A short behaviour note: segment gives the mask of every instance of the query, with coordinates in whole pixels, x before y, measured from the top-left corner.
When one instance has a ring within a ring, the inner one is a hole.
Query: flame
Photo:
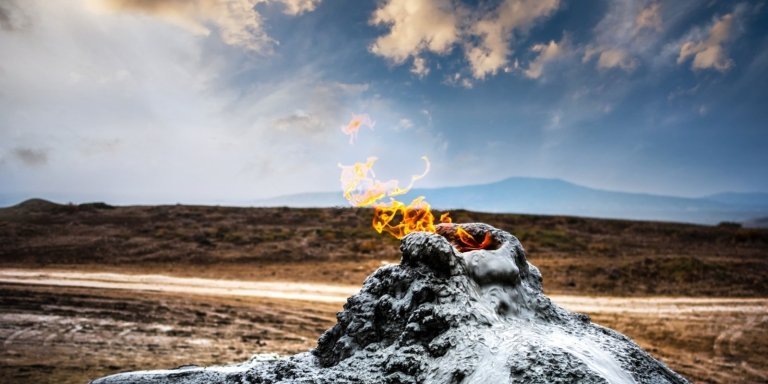
[[[409,192],[417,181],[423,178],[429,173],[431,167],[430,160],[425,156],[420,157],[425,163],[425,170],[420,174],[411,176],[409,184],[402,188],[397,180],[382,181],[376,178],[373,167],[378,158],[370,157],[364,162],[358,162],[352,165],[337,164],[341,169],[341,175],[340,179],[344,197],[353,207],[374,207],[372,226],[380,234],[385,232],[400,240],[411,232],[422,231],[436,233],[435,217],[423,195],[413,199],[409,205],[394,198],[403,195]],[[456,228],[449,239],[460,252],[488,248],[492,242],[491,233],[486,233],[482,242],[478,242],[472,235],[459,226],[454,226],[448,212],[440,215],[439,221],[446,224],[450,224],[449,228]],[[361,126],[365,125],[372,129],[374,124],[368,115],[353,115],[352,120],[341,130],[346,134],[350,135],[350,144],[353,143]],[[380,201],[388,197],[390,201],[386,203]]]
[[[357,115],[353,114],[353,116],[349,123],[345,126],[341,128],[342,132],[350,136],[349,143],[354,144],[356,138],[361,127],[366,126],[372,130],[375,124],[367,114],[363,114]]]
[[[373,228],[379,233],[388,233],[399,239],[414,231],[422,231],[435,232],[435,219],[430,206],[423,196],[417,197],[409,204],[396,200],[396,196],[404,195],[412,189],[416,181],[426,176],[430,170],[431,166],[429,160],[425,155],[421,158],[425,163],[425,170],[420,174],[411,176],[409,184],[402,188],[397,180],[382,181],[376,178],[373,167],[378,158],[370,156],[364,164],[359,162],[349,166],[338,164],[342,171],[340,179],[345,198],[352,205],[356,207],[365,207],[374,206]],[[440,216],[441,222],[450,222],[449,214],[445,213]],[[387,197],[391,198],[388,204],[380,201]]]
[[[484,238],[482,242],[478,242],[473,236],[461,227],[457,226],[456,233],[458,237],[457,243],[456,245],[460,252],[465,252],[473,250],[486,249],[490,247],[492,243],[492,237],[490,232],[486,232]]]
[[[430,164],[429,160],[426,156],[422,156],[422,160],[426,163],[425,171],[421,174],[412,176],[409,184],[404,188],[399,186],[399,181],[395,180],[382,181],[377,179],[373,170],[373,166],[378,159],[375,157],[369,157],[365,163],[356,163],[350,166],[338,164],[342,171],[340,179],[344,196],[347,201],[352,205],[356,207],[368,207],[378,203],[382,199],[386,197],[393,197],[405,194],[411,189],[416,181],[426,176],[430,169]]]
[[[424,197],[418,197],[407,206],[403,203],[393,199],[389,204],[376,206],[372,223],[374,229],[379,233],[387,232],[396,238],[401,239],[410,232],[420,231],[435,232],[434,219],[430,205],[424,201]],[[399,222],[396,221],[399,216],[400,218]]]
[[[400,240],[411,232],[422,231],[434,233],[437,231],[434,223],[435,219],[431,210],[431,206],[426,202],[424,197],[421,196],[416,198],[408,205],[394,199],[387,204],[382,204],[375,206],[374,216],[372,223],[374,229],[380,234],[385,232]],[[440,221],[445,223],[450,221],[449,213],[443,213],[440,217]]]

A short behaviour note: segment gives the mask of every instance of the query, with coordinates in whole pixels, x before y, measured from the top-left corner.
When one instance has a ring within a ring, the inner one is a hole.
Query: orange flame
[[[401,239],[411,232],[422,231],[435,233],[436,231],[434,214],[431,211],[431,206],[426,202],[424,197],[420,196],[415,199],[408,205],[393,199],[388,205],[376,205],[372,224],[374,229],[380,234],[386,232],[398,239]],[[450,218],[448,213],[443,213],[440,217],[440,222],[450,222]]]
[[[426,166],[423,173],[411,176],[409,184],[405,187],[400,187],[398,180],[381,181],[377,179],[373,170],[373,166],[377,158],[371,157],[364,163],[356,163],[350,166],[338,164],[342,170],[340,178],[345,199],[356,207],[365,207],[374,206],[373,228],[379,233],[386,232],[399,239],[412,232],[417,231],[435,232],[435,220],[430,206],[422,196],[415,199],[408,205],[394,198],[410,191],[416,181],[426,176],[430,169],[430,163],[427,157],[423,156]],[[445,213],[439,218],[443,222],[450,222],[449,214]],[[387,204],[379,201],[389,196],[390,200]]]
[[[430,163],[427,157],[423,156],[426,166],[423,173],[411,176],[410,183],[404,188],[400,186],[397,180],[380,181],[376,178],[373,167],[378,158],[370,157],[363,163],[359,162],[349,166],[339,164],[341,171],[340,179],[345,199],[354,207],[374,207],[373,228],[380,234],[385,232],[400,240],[409,233],[419,231],[436,233],[435,219],[430,206],[423,196],[415,198],[408,205],[394,198],[410,191],[416,181],[426,176],[430,169]],[[455,232],[451,237],[451,241],[461,252],[488,248],[492,242],[491,233],[486,233],[483,242],[476,241],[473,236],[461,227],[456,226]],[[368,115],[354,115],[346,127],[342,127],[342,131],[350,136],[350,144],[353,144],[361,125],[365,125],[372,129],[374,124]],[[447,212],[441,215],[439,219],[441,223],[453,223]],[[387,204],[379,201],[387,197],[391,198]]]
[[[441,223],[450,224],[447,228],[455,229],[454,234],[448,237],[449,241],[461,252],[465,252],[473,250],[486,249],[492,247],[493,239],[490,232],[485,233],[483,241],[479,242],[468,232],[460,226],[452,225],[452,219],[449,217],[449,213],[443,213],[440,217]]]
[[[486,232],[484,238],[482,242],[478,242],[473,236],[461,227],[457,227],[456,232],[457,237],[458,235],[457,247],[460,252],[465,252],[473,250],[486,249],[490,247],[492,243],[492,237],[490,232]]]
[[[376,204],[382,199],[386,197],[393,197],[405,194],[411,189],[416,181],[426,176],[430,169],[430,163],[428,157],[424,156],[422,158],[426,164],[425,171],[421,174],[412,176],[409,184],[404,188],[399,186],[399,181],[395,180],[383,181],[377,179],[373,170],[373,166],[378,158],[370,156],[365,163],[356,163],[350,166],[338,164],[342,171],[340,180],[345,199],[351,203],[354,207],[367,207]]]
[[[355,115],[353,113],[353,116],[349,123],[345,126],[341,128],[342,132],[350,136],[349,143],[354,144],[356,138],[361,127],[366,126],[372,130],[375,124],[367,114]]]

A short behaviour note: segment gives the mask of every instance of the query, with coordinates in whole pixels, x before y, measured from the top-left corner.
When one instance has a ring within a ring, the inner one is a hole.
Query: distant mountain
[[[763,207],[768,207],[768,193],[748,193],[726,192],[727,193],[722,193],[705,196],[703,199],[730,204]]]
[[[405,201],[423,195],[435,209],[465,209],[478,211],[562,215],[644,220],[672,221],[708,224],[716,224],[723,221],[743,222],[759,217],[768,216],[768,204],[761,203],[768,194],[747,194],[727,193],[698,198],[689,198],[659,195],[610,191],[591,188],[556,179],[514,177],[487,184],[427,189],[415,189],[399,199]],[[319,192],[282,196],[256,201],[255,205],[272,206],[317,207],[344,206],[348,205],[339,192]]]
[[[694,198],[610,191],[586,187],[557,179],[513,177],[492,183],[475,185],[426,189],[416,189],[398,199],[408,202],[418,196],[424,196],[433,207],[441,210],[460,209],[489,212],[541,214],[660,221],[670,221],[706,224],[716,224],[724,221],[741,223],[746,227],[768,227],[768,193],[723,193]],[[320,207],[349,206],[340,193],[334,192],[303,193],[245,202],[236,205],[307,207]],[[0,208],[17,204],[32,196],[20,196],[0,193]],[[66,203],[70,200],[44,196],[49,200]]]

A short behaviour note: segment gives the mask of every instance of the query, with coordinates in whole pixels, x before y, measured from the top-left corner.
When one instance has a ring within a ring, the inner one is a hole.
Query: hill
[[[439,209],[463,209],[486,212],[562,215],[603,218],[666,221],[705,224],[716,224],[723,221],[742,222],[768,214],[768,194],[742,194],[732,193],[694,198],[610,191],[586,187],[557,179],[548,179],[515,177],[488,184],[413,190],[400,200],[408,200],[418,196],[425,196],[432,206]],[[348,206],[338,191],[289,195],[255,201],[256,206],[325,207]]]

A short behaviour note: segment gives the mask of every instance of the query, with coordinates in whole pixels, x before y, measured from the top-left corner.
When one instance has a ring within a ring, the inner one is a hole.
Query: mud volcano
[[[402,258],[400,265],[382,267],[367,278],[360,292],[349,298],[338,318],[338,323],[320,337],[316,349],[285,358],[257,359],[242,364],[220,367],[187,367],[173,370],[124,373],[96,380],[93,384],[328,383],[687,383],[685,379],[649,355],[624,335],[592,323],[587,315],[569,312],[553,303],[542,293],[542,277],[537,268],[528,262],[519,240],[508,233],[484,224],[463,224],[459,226],[476,239],[485,239],[482,249],[467,249],[456,235],[457,226],[440,224],[436,233],[412,232],[401,243]]]

